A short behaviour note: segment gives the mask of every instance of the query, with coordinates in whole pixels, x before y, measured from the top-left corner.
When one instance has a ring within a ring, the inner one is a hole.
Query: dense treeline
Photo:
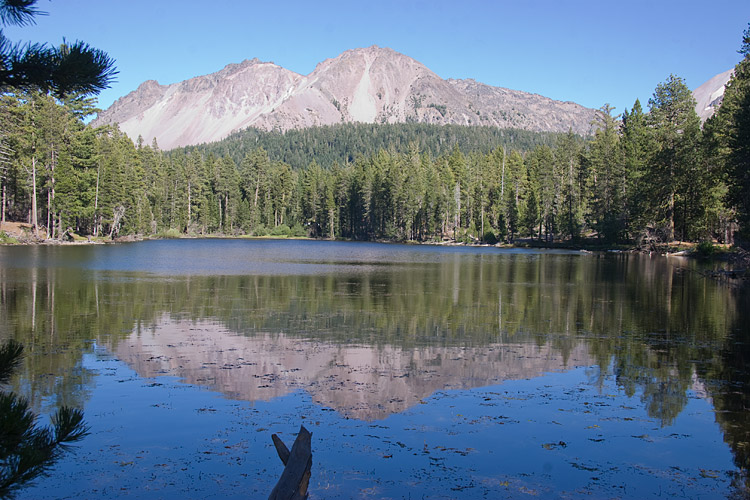
[[[719,112],[702,129],[691,93],[680,78],[672,76],[657,86],[645,112],[639,101],[619,117],[605,104],[592,127],[595,134],[585,141],[573,134],[547,136],[485,128],[405,125],[350,125],[275,134],[247,131],[217,145],[163,152],[155,145],[135,144],[115,128],[84,126],[82,119],[93,112],[92,102],[83,98],[57,99],[34,90],[2,95],[2,219],[29,221],[44,229],[40,235],[56,239],[70,232],[98,236],[130,234],[291,234],[335,238],[407,240],[511,240],[520,236],[552,240],[594,237],[607,242],[653,239],[662,241],[715,239],[731,243],[735,227],[749,228],[750,190],[748,179],[749,52],[747,32],[741,61]],[[491,143],[512,138],[511,145],[490,148]],[[306,160],[304,168],[292,167]]]
[[[313,161],[321,165],[345,164],[353,162],[360,156],[370,157],[383,149],[395,152],[406,153],[415,146],[420,151],[435,157],[451,151],[456,144],[465,153],[486,152],[500,147],[522,151],[528,151],[539,145],[553,146],[560,133],[534,132],[517,129],[501,129],[496,127],[423,124],[419,123],[383,124],[350,123],[337,125],[294,129],[285,132],[273,131],[269,132],[253,128],[249,128],[232,134],[224,140],[213,143],[184,148],[185,153],[195,150],[220,157],[229,156],[238,164],[249,154],[259,147],[268,152],[269,157],[287,164],[294,168],[305,168]]]

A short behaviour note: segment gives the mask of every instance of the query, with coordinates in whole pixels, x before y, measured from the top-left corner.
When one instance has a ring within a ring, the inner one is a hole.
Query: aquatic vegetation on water
[[[744,369],[748,346],[743,334],[750,310],[746,292],[685,271],[704,264],[694,261],[626,255],[486,249],[410,247],[304,241],[174,240],[136,243],[116,247],[5,249],[0,253],[2,335],[25,339],[31,350],[15,387],[29,395],[33,407],[48,411],[61,401],[81,404],[93,429],[74,460],[60,462],[53,475],[25,494],[40,499],[63,491],[83,497],[180,497],[266,498],[280,472],[269,434],[275,431],[288,443],[302,423],[314,433],[311,498],[391,497],[508,498],[531,494],[544,498],[603,496],[644,497],[688,491],[711,497],[744,492],[750,432],[744,408],[750,374]],[[137,488],[131,478],[148,478]]]

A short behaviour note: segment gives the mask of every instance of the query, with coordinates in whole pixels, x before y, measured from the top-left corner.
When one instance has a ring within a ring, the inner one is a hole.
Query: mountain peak
[[[303,76],[272,63],[255,58],[227,65],[218,72],[163,86],[152,80],[143,83],[134,91],[118,100],[94,121],[95,125],[115,123],[132,138],[141,135],[148,144],[155,137],[164,149],[220,140],[234,131],[251,126],[267,130],[283,130],[348,122],[387,123],[417,122],[441,124],[480,125],[541,131],[589,133],[595,111],[572,103],[564,103],[536,95],[487,85],[470,80],[444,80],[419,62],[390,48],[373,45],[348,50],[317,65],[311,74]]]
[[[726,85],[734,73],[734,69],[730,69],[713,77],[701,85],[693,91],[693,95],[696,101],[696,112],[700,117],[702,122],[710,118],[721,105]]]

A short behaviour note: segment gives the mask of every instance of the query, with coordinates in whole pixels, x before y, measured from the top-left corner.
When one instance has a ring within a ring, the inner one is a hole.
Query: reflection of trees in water
[[[90,302],[81,296],[87,293],[86,287],[80,287],[80,278],[69,281],[69,276],[54,269],[30,269],[28,275],[20,276],[19,272],[0,268],[0,314],[4,319],[0,324],[0,336],[3,340],[14,339],[24,344],[25,350],[23,361],[15,376],[14,390],[26,396],[35,411],[51,412],[54,407],[64,406],[82,408],[93,387],[95,373],[83,367],[82,354],[89,350],[89,346],[95,335],[83,310]]]
[[[712,363],[704,362],[699,364],[698,373],[705,382],[707,390],[711,397],[715,410],[716,419],[722,429],[725,441],[733,451],[735,464],[743,471],[742,481],[745,494],[750,491],[750,410],[750,390],[750,334],[748,330],[748,308],[750,304],[750,290],[746,287],[737,291],[736,301],[740,306],[744,306],[742,315],[736,315],[731,330],[734,335],[729,335],[716,354],[716,360]]]
[[[565,356],[584,342],[605,376],[609,367],[628,395],[640,394],[649,414],[669,426],[684,407],[696,372],[706,383],[718,407],[744,408],[747,376],[741,367],[748,348],[729,334],[734,326],[747,324],[748,297],[676,266],[677,260],[622,255],[590,256],[537,254],[491,255],[459,255],[448,261],[371,266],[365,271],[303,276],[186,276],[165,278],[145,275],[71,271],[60,268],[26,272],[0,269],[2,314],[10,320],[0,327],[1,336],[15,338],[30,346],[23,379],[26,393],[38,398],[53,394],[70,405],[85,397],[92,378],[81,366],[81,353],[89,349],[90,339],[119,337],[154,325],[166,313],[177,319],[210,319],[239,334],[280,333],[327,342],[408,347],[423,345],[482,345],[501,342],[528,342],[551,347]],[[713,390],[717,380],[741,383],[736,394]],[[748,424],[724,432],[750,432]],[[746,437],[728,440],[738,444],[747,442]],[[730,417],[719,413],[719,422]]]

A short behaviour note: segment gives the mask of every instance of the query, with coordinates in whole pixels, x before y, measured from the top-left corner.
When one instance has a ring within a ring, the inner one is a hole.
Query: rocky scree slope
[[[495,126],[502,128],[518,128],[533,131],[566,132],[570,129],[579,134],[590,135],[596,111],[571,102],[560,102],[539,95],[486,85],[472,80],[444,80],[417,61],[390,49],[374,46],[346,51],[335,58],[322,61],[309,75],[303,76],[272,63],[255,59],[229,65],[218,72],[169,85],[161,85],[152,80],[143,83],[134,91],[119,99],[92,122],[95,126],[118,123],[121,130],[133,139],[141,136],[147,145],[155,138],[163,149],[216,141],[235,131],[252,126],[266,130],[284,130],[349,122],[380,123],[418,122],[423,123]]]

